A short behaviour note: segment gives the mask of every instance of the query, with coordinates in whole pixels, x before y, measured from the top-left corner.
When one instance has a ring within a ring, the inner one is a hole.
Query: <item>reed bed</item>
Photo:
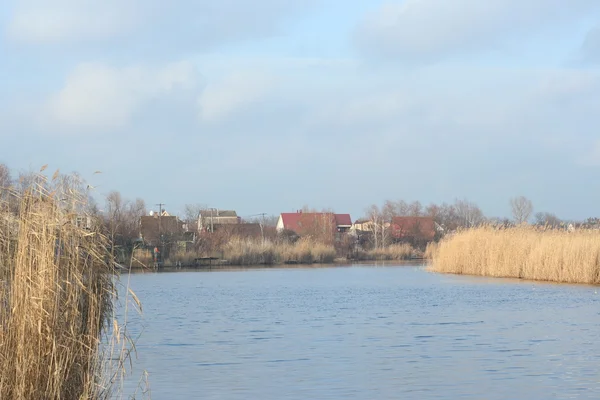
[[[365,252],[361,252],[355,257],[359,260],[366,261],[399,261],[408,260],[421,257],[422,253],[417,250],[407,243],[402,243],[400,244],[393,244],[386,247],[370,250]]]
[[[526,226],[498,230],[491,227],[482,227],[459,232],[441,241],[435,250],[431,251],[430,269],[435,272],[525,279],[569,283],[600,284],[600,232],[591,230],[578,230],[574,232],[567,232],[562,230],[542,229]]]
[[[119,361],[108,364],[104,362],[112,357],[100,350],[102,338],[115,338],[111,332],[120,328],[112,325],[112,308],[115,294],[113,265],[106,239],[98,230],[78,227],[75,218],[83,212],[85,197],[69,187],[55,175],[50,183],[41,175],[33,176],[29,183],[17,192],[7,188],[0,188],[0,294],[0,399],[104,399],[116,394],[111,390],[118,376],[116,369],[123,363],[122,353],[115,356]]]
[[[316,243],[310,240],[303,239],[293,244],[285,243],[277,243],[267,240],[264,241],[253,239],[232,238],[225,246],[223,250],[223,258],[233,265],[269,265],[289,263],[309,264],[316,263],[330,263],[334,262],[336,256],[336,252],[333,246]]]

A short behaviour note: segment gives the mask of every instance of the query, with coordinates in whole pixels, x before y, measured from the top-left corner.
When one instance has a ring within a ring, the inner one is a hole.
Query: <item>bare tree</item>
[[[465,199],[457,199],[453,207],[453,211],[455,214],[456,222],[459,227],[465,227],[469,228],[477,226],[485,222],[485,218],[483,213],[479,207],[476,204]]]
[[[126,210],[123,216],[123,238],[127,241],[132,241],[138,238],[140,233],[140,226],[141,218],[147,214],[147,210],[146,207],[145,202],[142,198],[138,198],[133,202],[126,203]]]
[[[374,248],[378,248],[383,247],[387,244],[389,231],[389,222],[387,221],[383,212],[377,205],[371,205],[366,211],[367,216],[372,226],[372,232],[373,242]]]
[[[407,216],[409,216],[418,217],[423,215],[423,207],[422,205],[419,201],[415,201],[408,205]]]
[[[519,196],[510,200],[511,209],[513,218],[516,224],[521,224],[527,222],[531,216],[533,212],[533,205],[530,200],[523,196]]]
[[[196,203],[194,204],[186,204],[184,208],[184,222],[189,225],[193,223],[197,223],[200,215],[200,211],[207,209],[206,205]]]
[[[111,191],[106,198],[106,211],[108,232],[112,246],[112,251],[114,255],[114,247],[123,229],[124,221],[124,215],[126,204],[121,195],[118,191]]]
[[[536,225],[554,227],[559,227],[562,221],[554,214],[546,212],[539,212],[535,214],[535,221]]]
[[[0,164],[0,188],[6,189],[9,188],[12,182],[10,169],[4,164]]]

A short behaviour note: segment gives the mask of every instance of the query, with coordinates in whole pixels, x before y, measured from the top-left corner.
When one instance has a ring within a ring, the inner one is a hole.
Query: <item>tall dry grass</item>
[[[110,335],[112,307],[115,294],[114,285],[113,264],[110,258],[105,237],[97,230],[79,228],[75,222],[76,216],[84,212],[85,197],[56,176],[49,182],[44,176],[36,175],[17,192],[6,188],[0,188],[0,290],[0,399],[102,399],[112,395],[112,385],[119,374],[102,362],[110,357],[100,351],[100,345],[104,333]],[[121,354],[116,357],[122,361]]]
[[[441,241],[435,250],[431,252],[431,270],[444,273],[464,274],[527,279],[569,283],[600,284],[600,231],[580,230],[571,233],[560,230],[546,230],[525,226],[500,230],[489,227],[482,227],[459,232],[448,238]]]
[[[324,263],[330,263],[334,261],[336,256],[336,252],[333,246],[317,243],[307,239],[302,239],[293,244],[285,243],[277,243],[267,240],[233,238],[224,246],[223,253],[223,258],[233,265],[268,265],[288,263],[292,262],[301,264]]]
[[[393,244],[382,248],[374,249],[357,254],[357,259],[367,261],[373,260],[374,261],[398,261],[414,259],[422,256],[421,252],[414,248],[410,244],[404,243],[397,244]]]

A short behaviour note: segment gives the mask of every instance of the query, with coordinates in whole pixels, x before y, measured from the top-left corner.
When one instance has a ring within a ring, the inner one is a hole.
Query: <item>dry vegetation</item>
[[[268,265],[290,263],[290,262],[303,264],[322,263],[330,263],[334,261],[336,256],[336,252],[333,246],[316,243],[310,240],[302,239],[295,243],[277,243],[272,241],[255,239],[246,239],[232,238],[225,246],[223,250],[223,258],[233,265]]]
[[[553,230],[522,226],[520,227],[499,230],[489,227],[476,228],[459,232],[441,242],[435,250],[430,249],[431,269],[435,272],[517,278],[569,283],[600,284],[600,232],[592,230],[580,230],[570,233],[563,230]]]
[[[422,253],[407,243],[402,243],[400,244],[393,244],[386,247],[374,249],[357,254],[356,259],[361,260],[368,261],[372,260],[377,261],[397,261],[408,260],[422,257]]]
[[[110,397],[126,352],[119,352],[110,364],[106,362],[114,357],[101,350],[101,340],[105,338],[109,348],[118,349],[110,339],[120,337],[120,328],[112,323],[112,307],[115,296],[113,266],[105,237],[93,229],[81,229],[74,222],[83,211],[86,198],[73,189],[72,183],[56,174],[50,183],[43,175],[34,175],[17,190],[0,186],[0,399],[97,399]],[[116,336],[103,334],[115,330]]]

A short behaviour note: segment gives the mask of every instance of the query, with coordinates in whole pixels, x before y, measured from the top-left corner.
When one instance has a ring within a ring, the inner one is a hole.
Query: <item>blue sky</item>
[[[240,215],[291,211],[305,206],[331,208],[358,218],[370,204],[401,199],[426,203],[466,198],[479,204],[488,216],[509,216],[509,197],[525,195],[533,201],[536,211],[548,211],[570,219],[599,215],[600,193],[600,2],[593,0],[413,0],[380,2],[349,0],[257,0],[251,1],[159,0],[10,0],[0,10],[0,131],[3,145],[0,160],[16,170],[36,169],[45,163],[64,172],[78,171],[96,186],[99,200],[114,188],[128,198],[141,197],[150,205],[161,202],[176,213],[188,202],[238,210]]]

